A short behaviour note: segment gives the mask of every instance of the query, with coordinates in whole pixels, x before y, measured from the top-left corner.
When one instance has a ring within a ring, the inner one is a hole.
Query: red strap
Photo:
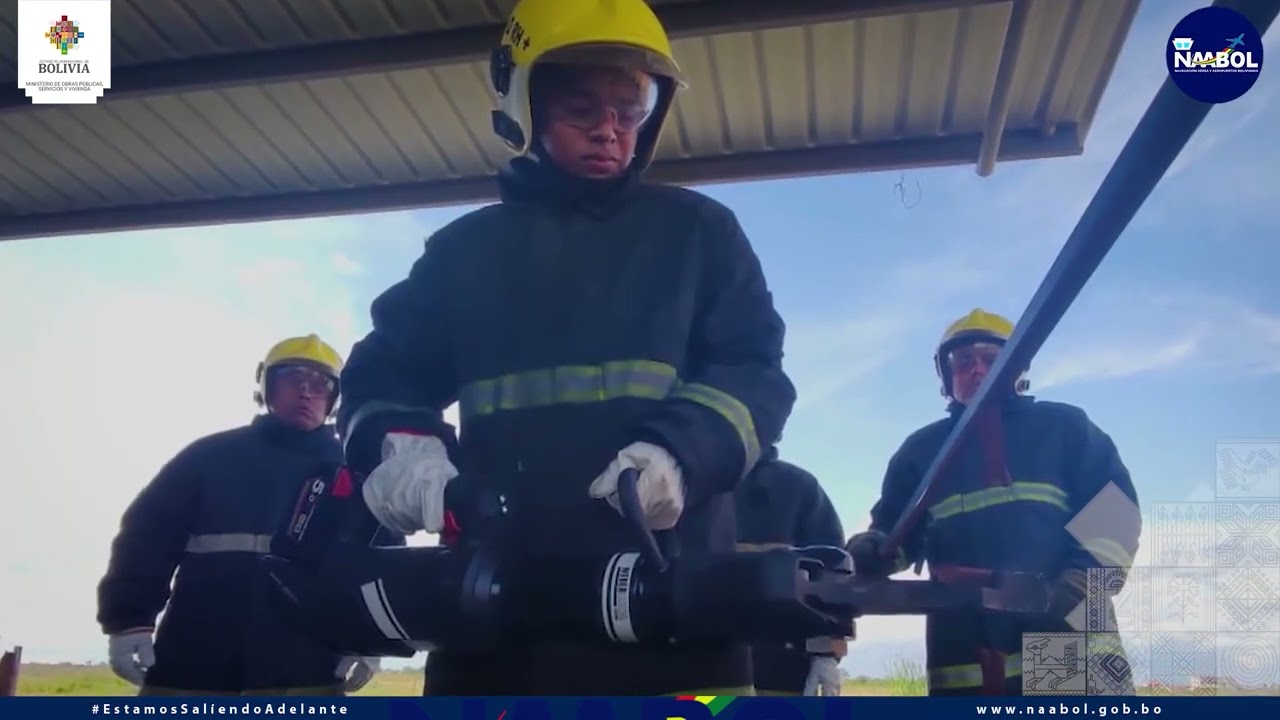
[[[987,648],[978,648],[978,658],[983,680],[983,695],[1005,695],[1005,653]]]
[[[352,494],[354,485],[351,477],[351,473],[349,467],[343,466],[338,471],[335,478],[332,493],[333,497],[344,498],[348,497]]]
[[[978,435],[982,454],[985,485],[989,487],[1011,486],[1012,481],[1007,468],[1001,410],[998,406],[989,406],[976,418],[978,425]]]
[[[444,514],[444,524],[440,534],[441,544],[447,547],[455,546],[459,541],[461,533],[461,528],[457,520],[455,515],[452,511],[446,510]]]

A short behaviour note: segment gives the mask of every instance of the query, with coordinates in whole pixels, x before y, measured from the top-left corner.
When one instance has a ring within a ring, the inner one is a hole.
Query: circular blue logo
[[[1208,103],[1224,103],[1236,100],[1252,88],[1259,76],[1263,61],[1263,47],[1260,35],[1254,26],[1237,11],[1222,7],[1205,7],[1191,12],[1179,21],[1170,35],[1166,51],[1167,69],[1174,84],[1192,99]]]

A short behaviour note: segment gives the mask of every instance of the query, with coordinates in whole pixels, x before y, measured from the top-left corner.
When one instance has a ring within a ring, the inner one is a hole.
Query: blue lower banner
[[[1200,720],[1211,715],[1238,717],[1246,716],[1277,717],[1280,697],[1127,697],[1123,698],[1041,697],[1001,698],[903,698],[877,697],[807,698],[709,696],[693,698],[268,698],[155,698],[31,697],[0,698],[0,718],[7,720],[89,720],[104,716],[188,716],[216,718],[254,716],[331,717],[378,720],[715,720],[903,720],[909,717],[1061,716],[1192,718]]]

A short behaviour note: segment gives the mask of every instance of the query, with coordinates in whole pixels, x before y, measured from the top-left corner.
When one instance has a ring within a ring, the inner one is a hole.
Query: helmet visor
[[[947,355],[948,364],[953,371],[964,372],[970,371],[980,364],[989,370],[994,366],[1002,347],[996,343],[982,342],[976,342],[953,348]]]
[[[597,54],[594,62],[552,62],[539,66],[535,83],[538,102],[546,109],[546,120],[590,131],[608,120],[621,132],[634,133],[641,129],[653,115],[660,99],[661,88],[655,78],[647,71],[603,61]],[[592,76],[603,72],[603,77]]]
[[[308,362],[291,363],[279,365],[271,369],[269,377],[272,385],[288,388],[296,392],[327,396],[332,394],[336,389],[336,381],[327,371]]]
[[[635,91],[623,90],[605,98],[600,92],[570,89],[548,105],[548,117],[551,121],[565,124],[584,130],[590,130],[598,127],[607,120],[611,121],[620,132],[635,133],[652,117],[658,99],[657,85],[644,76],[646,82],[634,82]]]

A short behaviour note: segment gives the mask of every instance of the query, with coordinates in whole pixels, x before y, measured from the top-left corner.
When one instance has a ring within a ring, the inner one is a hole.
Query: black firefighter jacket
[[[147,674],[147,685],[201,692],[229,692],[310,687],[335,684],[334,671],[340,659],[287,627],[268,610],[258,562],[306,482],[319,476],[330,477],[341,462],[341,449],[332,425],[308,433],[290,428],[269,415],[260,415],[248,426],[217,433],[195,441],[170,460],[126,509],[113,545],[108,569],[98,588],[98,621],[106,634],[154,624],[158,613],[165,611],[155,636],[156,663]]]
[[[588,486],[626,445],[644,440],[665,447],[682,467],[688,501],[677,531],[682,552],[732,549],[736,538],[732,490],[779,434],[793,406],[795,391],[781,367],[784,324],[776,313],[758,259],[730,209],[692,190],[639,183],[633,175],[613,184],[579,180],[532,161],[517,158],[501,177],[501,203],[472,212],[434,233],[406,279],[387,289],[372,305],[372,332],[354,346],[342,377],[345,402],[339,417],[349,463],[359,471],[376,465],[382,435],[397,427],[434,428],[451,439],[453,429],[440,425],[440,409],[458,401],[462,432],[452,456],[461,473],[473,475],[505,491],[512,509],[508,527],[524,551],[599,554],[640,549],[634,532],[607,503],[588,497]],[[548,647],[528,657],[513,651],[494,658],[467,658],[444,651],[430,654],[429,693],[648,694],[749,684],[749,658],[745,648],[714,648],[698,651],[617,647],[604,650]]]
[[[933,575],[943,565],[1044,573],[1077,593],[1069,604],[1086,603],[1085,612],[1053,613],[1031,621],[978,613],[938,613],[927,617],[927,660],[931,694],[981,694],[980,656],[1004,665],[1006,695],[1022,694],[1022,632],[1080,632],[1076,652],[1090,655],[1089,692],[1107,695],[1129,690],[1131,679],[1116,630],[1112,596],[1122,588],[1137,549],[1141,523],[1136,490],[1113,442],[1079,407],[1015,395],[998,408],[1003,422],[979,427],[931,496],[929,511],[905,542],[899,558],[899,570],[924,559]],[[911,434],[889,461],[880,499],[872,511],[872,529],[890,532],[964,408],[953,402],[948,416]],[[986,462],[998,449],[1002,439],[1004,464]]]
[[[804,469],[777,458],[777,449],[771,449],[737,490],[738,549],[742,551],[759,551],[773,548],[824,545],[840,548],[844,545],[844,533],[838,513],[816,478]],[[753,648],[754,685],[758,692],[777,694],[802,694],[812,658],[806,651],[801,637],[795,645],[758,645]]]

